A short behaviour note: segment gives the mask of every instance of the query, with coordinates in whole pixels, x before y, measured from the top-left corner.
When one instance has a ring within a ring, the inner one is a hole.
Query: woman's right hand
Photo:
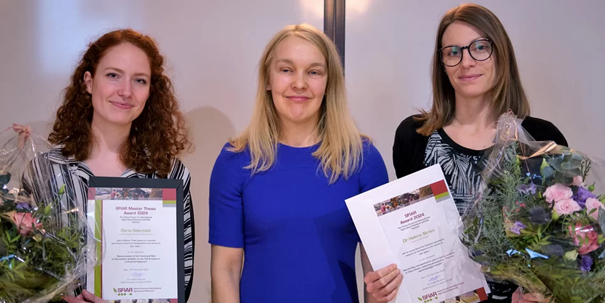
[[[65,301],[69,303],[108,303],[107,301],[97,297],[93,294],[87,291],[88,290],[83,290],[81,294],[80,295],[76,297],[70,296],[66,296],[62,298]]]
[[[511,303],[546,303],[551,302],[549,297],[546,298],[542,295],[538,293],[534,293],[522,294],[520,286],[513,294]],[[554,299],[552,302],[555,303]]]
[[[367,286],[367,292],[370,293],[375,300],[380,303],[385,303],[394,299],[401,284],[403,279],[403,275],[396,265],[391,265],[376,271],[367,273],[364,280]]]

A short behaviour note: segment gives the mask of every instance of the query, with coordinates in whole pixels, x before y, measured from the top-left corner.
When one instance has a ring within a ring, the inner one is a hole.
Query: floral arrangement
[[[75,197],[67,191],[64,185],[58,186],[49,181],[59,179],[61,184],[69,184],[70,173],[53,174],[46,154],[39,151],[43,144],[36,144],[31,136],[29,128],[16,125],[13,128],[18,134],[6,142],[0,150],[0,302],[5,303],[25,302],[30,303],[46,302],[60,299],[61,294],[71,294],[80,277],[86,273],[87,269],[95,265],[96,255],[89,250],[86,238],[88,227],[80,209],[74,208]],[[38,169],[33,169],[32,162],[36,162]]]
[[[500,117],[495,145],[488,156],[483,174],[483,186],[474,205],[465,212],[462,219],[463,226],[462,241],[468,247],[472,258],[481,265],[485,274],[495,280],[510,281],[522,287],[524,292],[538,293],[557,302],[602,302],[605,294],[605,198],[601,175],[605,167],[601,161],[587,156],[575,150],[549,142],[534,141],[523,129],[513,114],[507,113]]]

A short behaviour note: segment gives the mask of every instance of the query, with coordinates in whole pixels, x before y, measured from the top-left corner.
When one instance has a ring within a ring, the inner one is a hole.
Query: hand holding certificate
[[[462,302],[479,302],[487,299],[488,288],[484,277],[477,265],[469,257],[466,249],[459,240],[456,230],[460,218],[440,167],[435,165],[349,199],[346,202],[373,268],[382,268],[393,263],[398,264],[403,274],[403,281],[395,302],[448,302],[453,299]]]

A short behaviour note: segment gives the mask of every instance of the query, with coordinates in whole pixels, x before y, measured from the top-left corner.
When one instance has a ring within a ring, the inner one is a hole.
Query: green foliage
[[[492,159],[495,163],[490,163],[493,174],[486,176],[486,188],[478,201],[467,213],[463,219],[465,229],[462,241],[470,249],[473,259],[482,265],[483,272],[495,279],[511,281],[528,291],[541,293],[546,296],[552,296],[556,302],[584,303],[589,302],[603,302],[605,293],[605,260],[600,256],[605,256],[605,249],[601,246],[595,251],[585,254],[595,261],[589,272],[581,270],[582,256],[578,254],[578,248],[583,245],[588,245],[588,237],[577,236],[579,244],[574,243],[574,237],[570,232],[577,225],[598,227],[599,223],[590,217],[591,213],[584,209],[571,215],[558,215],[543,196],[546,188],[557,183],[571,184],[575,176],[587,177],[592,163],[576,152],[566,149],[556,155],[544,154],[532,157],[524,157],[523,146],[519,146],[519,142],[513,141],[500,149],[500,157]],[[535,193],[519,190],[532,182],[535,186]],[[605,237],[601,228],[594,228],[599,235],[598,244],[605,242]],[[536,220],[537,213],[548,215],[546,220]],[[605,212],[599,211],[599,221],[605,223]],[[516,222],[521,227],[518,234],[511,229]],[[587,190],[594,191],[594,185]],[[535,174],[536,166],[540,174]]]
[[[62,220],[54,211],[54,207],[60,203],[65,191],[62,187],[55,201],[50,201],[45,205],[39,205],[35,210],[26,204],[16,202],[14,198],[4,190],[0,195],[0,301],[8,303],[18,303],[34,296],[41,297],[65,287],[66,276],[70,276],[81,262],[79,253],[85,245],[85,240],[78,219],[69,214],[64,215],[69,217],[69,224],[57,224],[56,220]],[[13,222],[15,214],[29,216],[37,223],[27,227],[22,221]],[[0,175],[0,189],[10,181],[10,175]]]

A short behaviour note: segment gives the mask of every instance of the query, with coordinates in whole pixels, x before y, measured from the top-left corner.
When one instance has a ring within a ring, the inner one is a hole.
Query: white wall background
[[[14,122],[32,125],[37,133],[46,135],[60,100],[60,94],[87,43],[109,30],[121,27],[131,27],[154,37],[168,60],[168,69],[191,127],[196,147],[195,153],[183,159],[192,173],[196,229],[195,278],[191,302],[209,302],[210,294],[207,196],[210,171],[223,143],[243,129],[249,121],[255,93],[257,62],[268,39],[286,24],[306,22],[323,29],[323,0],[185,1],[131,0],[127,1],[29,0],[0,0],[0,129]],[[605,81],[605,20],[600,16],[605,10],[605,0],[568,1],[564,0],[476,0],[490,9],[501,19],[514,45],[524,85],[530,98],[534,115],[551,121],[560,128],[573,147],[604,159],[605,141],[600,140],[605,121],[601,117],[605,107],[601,91]],[[373,137],[393,178],[391,147],[396,126],[417,108],[428,107],[431,99],[429,70],[435,32],[440,18],[448,9],[461,2],[452,0],[431,1],[413,0],[348,0],[346,30],[346,74],[350,104],[354,116],[362,131]]]

